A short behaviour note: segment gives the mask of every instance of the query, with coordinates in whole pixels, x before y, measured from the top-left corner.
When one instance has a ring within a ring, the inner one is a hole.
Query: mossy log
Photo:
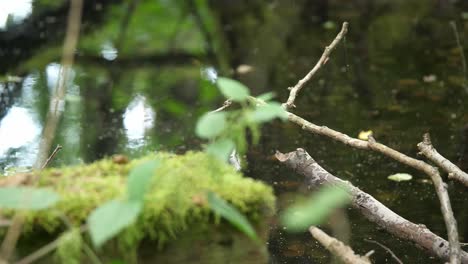
[[[39,177],[39,186],[52,188],[62,197],[54,207],[46,210],[26,212],[26,220],[17,252],[18,258],[24,256],[69,230],[69,225],[79,227],[86,223],[87,217],[97,206],[117,197],[126,197],[126,178],[131,168],[149,159],[157,158],[161,160],[161,165],[155,172],[145,200],[144,208],[136,223],[126,229],[102,248],[96,251],[99,257],[106,262],[117,259],[135,263],[267,263],[266,244],[254,242],[212,213],[206,200],[207,190],[216,193],[246,215],[256,228],[261,241],[266,243],[269,218],[274,212],[275,197],[270,187],[258,181],[244,177],[228,165],[200,152],[189,152],[184,155],[175,155],[167,153],[152,154],[139,159],[127,162],[125,158],[109,158],[85,165],[48,169],[41,172],[35,172],[6,177],[0,181],[0,186],[28,185],[33,178]],[[79,258],[75,263],[86,263],[90,261],[80,249],[78,256],[47,257],[44,263],[70,263],[71,258]],[[11,217],[13,211],[3,211],[3,217]],[[86,232],[83,236],[84,241],[89,241]],[[56,252],[72,252],[66,250]]]

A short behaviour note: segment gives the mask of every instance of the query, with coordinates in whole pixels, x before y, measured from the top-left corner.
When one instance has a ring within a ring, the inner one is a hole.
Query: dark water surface
[[[327,126],[356,137],[360,131],[372,129],[377,140],[415,158],[423,133],[429,132],[439,152],[468,169],[468,129],[462,130],[468,123],[468,87],[460,44],[467,53],[468,33],[468,3],[464,1],[325,1],[149,1],[103,1],[85,1],[84,24],[65,101],[66,106],[53,143],[64,147],[51,165],[56,166],[88,162],[120,152],[134,158],[150,151],[171,151],[179,153],[192,149],[199,149],[202,142],[194,136],[194,126],[199,115],[221,105],[223,99],[210,81],[218,75],[229,76],[241,80],[256,94],[274,90],[279,101],[285,101],[288,94],[287,87],[292,86],[311,69],[328,43],[334,38],[343,21],[350,21],[350,31],[326,65],[300,93],[294,112],[314,123]],[[250,148],[245,174],[273,185],[279,198],[278,205],[280,211],[306,194],[302,177],[279,165],[273,157],[275,150],[286,152],[302,147],[329,171],[361,188],[404,217],[416,223],[422,223],[444,238],[446,232],[434,189],[427,176],[376,153],[355,150],[326,138],[310,134],[296,125],[277,121],[264,128],[261,143]],[[0,172],[7,174],[29,169],[35,162],[50,100],[57,82],[67,7],[60,1],[54,4],[36,0],[30,17],[11,21],[9,26],[0,30]],[[439,263],[410,244],[392,237],[352,210],[342,209],[323,228],[344,238],[361,255],[375,248],[375,263],[393,263],[389,254],[365,238],[388,245],[405,263]],[[269,244],[271,263],[329,263],[328,253],[307,234],[290,235],[275,223]],[[456,182],[447,182],[462,241],[468,242],[468,191]],[[413,181],[396,183],[388,180],[387,176],[399,172],[411,173]]]

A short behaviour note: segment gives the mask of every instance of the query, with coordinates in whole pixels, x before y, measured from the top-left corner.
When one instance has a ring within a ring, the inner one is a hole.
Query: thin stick
[[[423,141],[418,144],[418,148],[422,154],[437,165],[448,173],[448,177],[459,181],[468,187],[468,174],[464,172],[457,166],[444,157],[440,154],[438,152],[433,146],[430,139],[430,135],[427,133],[423,135]]]
[[[368,257],[362,256],[355,254],[351,247],[348,246],[335,238],[330,236],[324,232],[320,229],[314,226],[309,227],[309,231],[314,238],[318,241],[329,251],[335,256],[337,256],[343,263],[350,264],[369,264],[371,263]]]
[[[288,120],[299,125],[303,129],[313,133],[326,136],[350,146],[360,149],[372,150],[378,152],[425,173],[429,176],[433,182],[441,205],[441,209],[447,231],[450,244],[450,259],[452,264],[456,263],[460,263],[460,246],[458,238],[457,224],[452,210],[448,193],[444,183],[436,167],[431,166],[423,161],[412,158],[387,146],[377,142],[370,136],[368,141],[360,140],[349,136],[343,133],[336,131],[325,126],[318,126],[292,113],[288,112]]]
[[[42,247],[38,250],[16,262],[15,264],[29,264],[34,262],[45,256],[57,248],[60,244],[60,237],[58,237],[58,238],[49,243]],[[87,226],[82,226],[79,231],[81,235],[82,234],[88,230]]]
[[[458,32],[456,22],[454,21],[450,21],[450,24],[454,32],[455,37],[458,49],[460,50],[461,59],[462,63],[463,76],[464,80],[464,87],[466,92],[468,93],[467,71],[467,68],[465,55],[463,47],[461,44],[461,43]]]
[[[222,111],[227,108],[232,104],[232,101],[230,100],[226,100],[221,107],[218,108],[210,112],[211,113],[219,112]]]
[[[303,87],[315,74],[324,64],[326,64],[329,59],[330,54],[345,35],[348,30],[348,22],[344,22],[342,26],[341,30],[329,46],[326,47],[321,57],[311,71],[293,87],[287,88],[291,90],[290,91],[289,97],[286,102],[282,105],[286,110],[295,107],[294,102],[298,93]]]
[[[49,162],[43,162],[45,156],[48,152],[59,120],[64,102],[64,98],[66,93],[66,83],[68,79],[68,73],[74,61],[74,52],[77,45],[80,30],[83,0],[71,0],[70,4],[65,41],[63,46],[62,61],[62,66],[56,88],[55,97],[51,101],[46,124],[43,133],[43,138],[41,139],[38,157],[34,166],[36,168],[43,167]],[[18,240],[21,234],[23,224],[25,220],[24,213],[20,212],[14,216],[12,224],[8,230],[0,249],[0,261],[8,262],[11,257],[12,256]],[[34,181],[34,185],[37,185],[38,177]]]
[[[45,162],[42,166],[41,169],[42,169],[46,168],[51,161],[62,148],[62,146],[61,145],[57,145],[53,152],[52,153]]]
[[[395,260],[397,262],[400,264],[403,264],[403,262],[395,255],[391,249],[382,244],[377,241],[376,241],[369,239],[363,239],[367,242],[373,243],[378,245],[388,252]]]

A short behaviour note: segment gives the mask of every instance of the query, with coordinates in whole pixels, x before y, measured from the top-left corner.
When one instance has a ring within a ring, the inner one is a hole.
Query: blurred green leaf
[[[405,173],[398,173],[391,175],[387,177],[390,180],[399,182],[402,181],[408,181],[412,179],[413,178],[412,175]]]
[[[249,95],[249,90],[246,86],[239,82],[235,80],[227,78],[220,77],[217,79],[217,83],[222,93],[227,99],[231,99],[234,101],[245,101]]]
[[[233,141],[229,139],[222,139],[214,142],[208,145],[206,148],[207,153],[211,154],[217,158],[223,161],[227,161],[231,153],[234,149],[235,145]]]
[[[335,22],[333,21],[325,21],[327,22],[323,23],[323,27],[328,30],[335,29],[337,26]]]
[[[4,187],[0,189],[0,208],[5,209],[23,209],[38,210],[45,209],[49,207],[54,205],[59,199],[58,194],[53,191],[49,189],[44,188],[22,187]]]
[[[326,186],[313,195],[305,202],[293,206],[285,210],[285,211],[281,216],[281,222],[290,232],[302,232],[312,225],[320,224],[333,210],[349,202],[351,198],[345,190],[332,186]]]
[[[264,105],[258,106],[253,112],[249,113],[249,119],[254,122],[260,122],[258,123],[270,121],[275,118],[279,118],[283,120],[287,120],[287,113],[279,103],[275,102],[271,102]]]
[[[269,101],[275,97],[275,93],[273,92],[266,92],[268,93],[264,93],[256,97],[258,99],[262,100],[266,102]]]
[[[88,218],[88,222],[91,239],[96,247],[99,247],[112,238],[125,228],[133,223],[137,219],[138,215],[142,209],[142,202],[112,200],[102,205],[93,211]]]
[[[152,176],[153,176],[156,169],[159,166],[160,162],[159,160],[151,160],[136,166],[130,171],[129,176],[127,181],[128,197],[130,201],[143,201],[144,196],[147,190]]]
[[[210,139],[215,137],[221,133],[224,129],[226,125],[226,117],[225,113],[221,112],[217,112],[213,113],[208,113],[202,116],[198,121],[196,127],[196,133],[199,137],[207,139]]]
[[[82,263],[83,238],[82,237],[79,228],[73,228],[61,234],[59,238],[59,243],[57,248],[55,251],[55,256],[59,263],[78,264]]]
[[[254,229],[244,215],[243,215],[235,208],[229,204],[223,199],[216,194],[212,192],[208,192],[207,199],[212,210],[224,218],[237,228],[242,232],[255,241],[259,241]]]

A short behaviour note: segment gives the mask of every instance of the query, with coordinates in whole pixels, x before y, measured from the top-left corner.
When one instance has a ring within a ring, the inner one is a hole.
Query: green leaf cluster
[[[156,159],[148,161],[133,168],[129,174],[127,184],[127,195],[126,199],[114,199],[103,204],[94,210],[88,217],[88,222],[91,238],[95,246],[99,247],[100,246],[117,235],[124,229],[134,223],[142,210],[144,203],[144,198],[154,172],[159,165],[160,161]]]
[[[206,151],[221,160],[226,161],[233,150],[236,149],[238,153],[243,154],[247,148],[247,131],[251,132],[253,145],[259,142],[260,136],[260,126],[265,123],[277,118],[284,120],[287,119],[287,113],[278,102],[269,101],[274,97],[273,93],[268,93],[261,95],[256,98],[251,96],[248,88],[240,82],[227,78],[221,77],[216,81],[220,91],[227,100],[233,101],[239,104],[240,108],[233,110],[218,112],[210,112],[203,115],[198,121],[196,127],[196,133],[199,137],[211,141],[206,147]]]
[[[292,232],[301,232],[307,230],[310,226],[319,224],[326,219],[327,216],[337,208],[348,203],[351,199],[346,190],[335,186],[325,186],[316,193],[307,199],[305,202],[294,205],[286,209],[281,216],[281,221],[288,230]]]

